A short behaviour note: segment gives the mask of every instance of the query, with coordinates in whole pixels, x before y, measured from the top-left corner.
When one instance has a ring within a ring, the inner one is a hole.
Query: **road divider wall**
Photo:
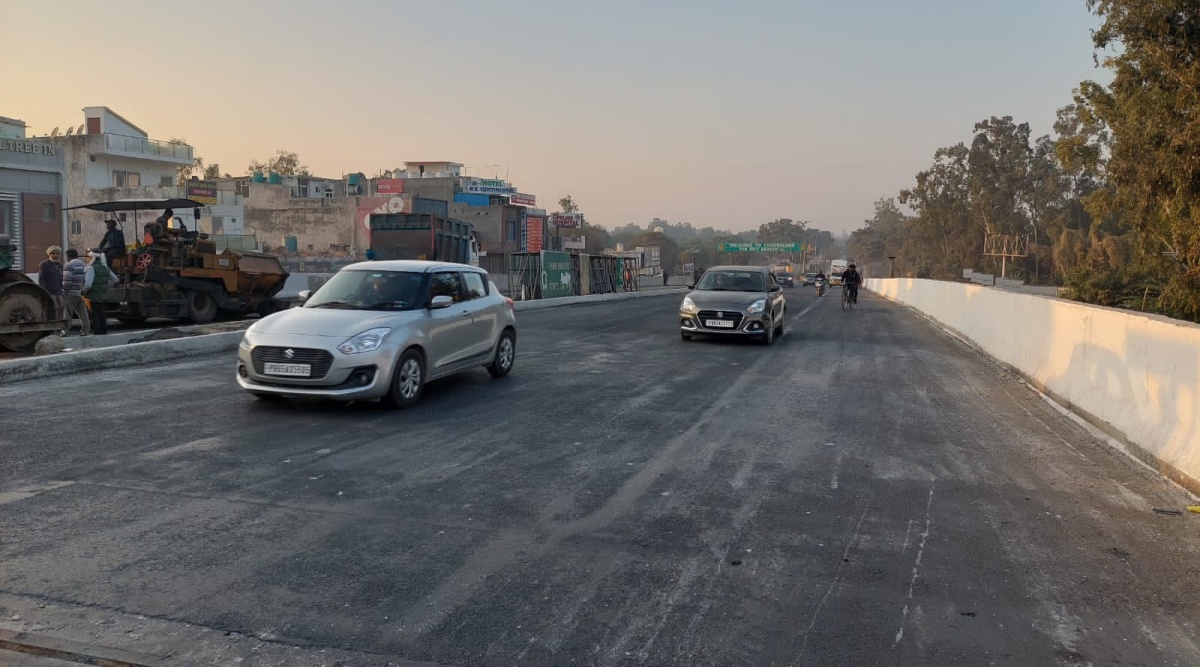
[[[88,346],[84,349],[74,349],[53,354],[0,361],[0,385],[40,378],[72,374],[78,372],[128,367],[156,363],[173,359],[232,351],[236,349],[244,335],[242,330],[252,323],[247,321],[232,324],[240,330],[189,335],[189,330],[203,327],[180,328],[181,337],[130,343],[126,335],[111,335],[110,341],[98,342],[99,337],[81,338],[73,337],[64,340],[71,345],[81,343]],[[616,293],[514,302],[514,308],[519,311],[538,310],[557,307],[680,294],[687,290],[663,288],[637,292]],[[154,332],[138,332],[142,337]]]
[[[869,279],[866,288],[909,307],[961,337],[981,351],[1023,376],[1031,385],[1113,437],[1133,455],[1194,493],[1200,495],[1200,325],[1154,316],[968,284],[916,279]]]

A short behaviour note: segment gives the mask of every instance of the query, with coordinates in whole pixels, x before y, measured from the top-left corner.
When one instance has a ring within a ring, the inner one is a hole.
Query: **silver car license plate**
[[[269,363],[264,363],[264,373],[268,375],[298,377],[309,377],[311,373],[311,366],[307,364]]]
[[[734,328],[734,322],[729,320],[705,320],[705,326],[712,328]]]

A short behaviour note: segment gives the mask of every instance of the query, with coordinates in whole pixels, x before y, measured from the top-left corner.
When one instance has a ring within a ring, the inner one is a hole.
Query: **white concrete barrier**
[[[1021,374],[1037,388],[1124,444],[1129,452],[1194,493],[1200,495],[1200,325],[1165,318],[967,284],[915,279],[868,279],[866,288],[913,308],[973,343],[982,351]]]

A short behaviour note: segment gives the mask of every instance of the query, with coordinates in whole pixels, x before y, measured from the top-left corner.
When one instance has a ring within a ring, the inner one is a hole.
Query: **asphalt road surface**
[[[1184,494],[1117,453],[1015,379],[909,311],[866,293],[857,311],[842,313],[835,292],[819,300],[799,287],[789,291],[788,333],[772,347],[736,342],[680,341],[675,312],[679,295],[520,313],[519,357],[512,377],[494,381],[482,371],[431,385],[416,409],[394,413],[374,405],[262,404],[235,388],[231,355],[0,387],[0,628],[205,664],[286,665],[1200,665],[1200,515],[1154,513],[1190,504]]]

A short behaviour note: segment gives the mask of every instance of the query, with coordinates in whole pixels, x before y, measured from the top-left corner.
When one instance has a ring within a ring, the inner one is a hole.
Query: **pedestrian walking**
[[[89,252],[90,262],[94,275],[91,287],[83,293],[89,301],[92,309],[91,313],[92,331],[99,336],[108,334],[107,323],[107,313],[105,299],[115,276],[106,263],[106,257],[103,252]]]
[[[91,334],[91,327],[89,314],[82,293],[86,287],[88,268],[87,264],[80,258],[77,251],[70,248],[66,253],[68,261],[63,270],[62,281],[63,298],[65,302],[68,327],[71,319],[78,318],[81,324],[81,335],[86,336]]]
[[[63,267],[61,263],[62,250],[60,246],[54,245],[47,248],[47,258],[39,265],[38,274],[38,284],[50,295],[54,305],[53,320],[60,320],[64,317],[65,305],[63,290]]]

